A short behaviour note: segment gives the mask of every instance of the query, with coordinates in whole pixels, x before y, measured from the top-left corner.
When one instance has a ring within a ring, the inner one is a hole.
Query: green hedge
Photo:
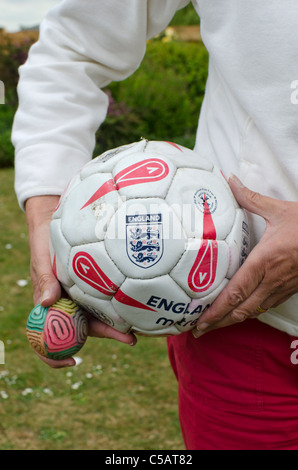
[[[11,125],[13,118],[14,113],[14,109],[12,106],[4,105],[0,105],[0,168],[11,167],[13,164],[14,150],[11,141]]]
[[[200,20],[199,19],[197,14],[191,2],[186,7],[181,9],[177,11],[170,24],[172,26],[189,25],[193,25],[198,24]]]
[[[167,43],[160,40],[153,40],[148,42],[146,55],[139,69],[125,81],[112,83],[106,91],[110,97],[110,104],[107,119],[96,134],[96,144],[94,155],[98,155],[107,149],[138,140],[142,137],[150,139],[163,140],[171,140],[189,147],[193,147],[198,117],[203,97],[207,73],[208,55],[201,42],[187,43],[176,41]],[[13,84],[10,90],[6,85],[6,104],[0,106],[0,167],[12,166],[14,158],[13,148],[10,142],[10,136],[12,121],[16,106],[15,85],[17,78],[17,67],[21,61],[10,61],[9,79],[5,84]],[[25,45],[23,54],[17,51],[23,62],[27,51]],[[1,49],[0,51],[0,72],[1,70]]]
[[[17,104],[17,96],[16,89],[18,81],[18,67],[26,61],[28,51],[34,40],[28,39],[25,40],[21,43],[15,44],[10,40],[8,36],[0,34],[0,80],[5,84],[5,104],[0,104],[0,168],[9,167],[13,166],[14,156],[14,150],[11,141],[11,128]]]
[[[114,146],[138,140],[142,137],[159,140],[172,140],[187,146],[193,147],[198,118],[204,94],[208,63],[208,55],[202,43],[187,43],[175,41],[168,43],[157,41],[150,41],[148,45],[146,55],[140,67],[133,75],[123,82],[112,83],[109,87],[109,92],[112,97],[108,117],[97,133],[97,142],[95,153],[99,154],[103,151]]]

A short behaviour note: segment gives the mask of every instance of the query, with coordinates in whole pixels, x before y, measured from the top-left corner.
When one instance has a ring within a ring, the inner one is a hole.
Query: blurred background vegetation
[[[11,126],[17,103],[16,86],[18,79],[18,68],[26,59],[29,47],[37,38],[27,33],[17,41],[0,33],[0,78],[5,84],[5,104],[0,106],[0,242],[0,340],[5,344],[5,364],[0,364],[0,450],[44,450],[95,449],[118,450],[158,449],[175,450],[184,449],[179,425],[177,403],[177,383],[169,364],[165,338],[139,338],[138,344],[132,348],[117,342],[89,338],[80,355],[83,362],[73,369],[53,370],[44,365],[33,352],[28,343],[25,332],[27,316],[32,308],[32,286],[30,276],[30,258],[26,220],[17,203],[13,188],[13,148],[10,141]],[[160,36],[149,41],[147,54],[139,70],[123,83],[112,83],[106,91],[110,98],[109,114],[105,123],[97,134],[95,155],[109,148],[137,140],[141,137],[170,140],[192,147],[205,85],[208,56],[198,37],[182,40],[178,30],[167,29]],[[198,18],[190,6],[175,15],[171,27],[198,25]]]
[[[125,81],[110,84],[106,90],[110,99],[109,113],[105,122],[96,134],[95,156],[110,148],[138,140],[142,137],[159,140],[171,140],[191,148],[194,144],[197,121],[203,97],[207,73],[208,55],[201,41],[197,40],[197,31],[186,41],[179,37],[172,28],[183,26],[199,26],[199,19],[191,4],[184,9],[178,11],[167,30],[148,42],[146,55],[139,69]],[[32,35],[29,31],[19,36],[17,41],[10,35],[0,34],[0,79],[5,83],[5,105],[0,105],[0,168],[11,167],[14,161],[14,153],[10,138],[12,122],[17,105],[16,87],[18,80],[18,67],[25,62],[30,47],[35,41],[37,35]]]

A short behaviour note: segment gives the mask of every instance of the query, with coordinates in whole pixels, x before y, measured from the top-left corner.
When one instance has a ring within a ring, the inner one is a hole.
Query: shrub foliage
[[[98,155],[107,149],[138,140],[142,137],[159,140],[172,140],[188,147],[193,147],[196,127],[204,92],[207,75],[208,53],[201,42],[182,42],[178,41],[164,42],[159,38],[148,42],[146,55],[139,69],[130,77],[124,81],[111,83],[105,91],[108,93],[110,102],[107,118],[96,134],[96,144],[93,155]],[[15,45],[7,40],[0,42],[0,79],[5,83],[5,104],[0,106],[0,167],[6,167],[13,166],[14,154],[10,138],[12,121],[17,105],[16,87],[18,80],[18,68],[26,59],[29,48],[33,42],[28,41]]]

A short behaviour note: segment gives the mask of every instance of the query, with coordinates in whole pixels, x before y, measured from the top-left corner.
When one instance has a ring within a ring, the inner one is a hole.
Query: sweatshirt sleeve
[[[64,0],[50,11],[41,24],[39,40],[31,48],[27,61],[20,69],[20,77],[18,87],[19,105],[14,120],[12,132],[12,141],[15,147],[15,188],[19,204],[23,209],[26,199],[33,196],[61,194],[70,179],[92,156],[95,140],[95,132],[106,117],[108,98],[101,89],[111,82],[125,79],[139,67],[145,53],[147,39],[157,34],[165,28],[177,10],[185,6],[190,0],[118,0]]]

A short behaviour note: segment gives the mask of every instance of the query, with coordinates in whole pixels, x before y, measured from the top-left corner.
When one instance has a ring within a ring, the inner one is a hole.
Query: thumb
[[[50,255],[48,251],[43,249],[43,245],[40,246],[37,242],[34,247],[34,252],[31,261],[31,277],[32,277],[34,293],[33,293],[35,305],[39,303],[44,307],[49,307],[61,297],[61,287],[59,282],[54,274],[50,259]]]
[[[33,295],[34,305],[40,304],[44,307],[49,307],[54,303],[61,298],[61,289],[60,284],[54,274],[51,268],[51,265],[39,263],[37,269],[33,264],[32,269],[32,275],[31,275],[33,283]]]
[[[52,267],[49,245],[50,233],[50,224],[53,212],[59,200],[59,196],[38,196],[27,199],[25,208],[28,225],[31,259],[31,276],[33,284],[33,297],[35,305],[40,303],[45,307],[50,306],[61,297],[61,290],[60,285],[53,272]]]
[[[61,298],[61,291],[60,284],[52,273],[44,273],[39,281],[40,289],[40,304],[44,307],[48,307],[50,306]]]
[[[231,189],[239,205],[250,212],[262,217],[268,222],[277,208],[278,201],[274,199],[253,191],[246,187],[236,176],[232,174],[228,181]]]

